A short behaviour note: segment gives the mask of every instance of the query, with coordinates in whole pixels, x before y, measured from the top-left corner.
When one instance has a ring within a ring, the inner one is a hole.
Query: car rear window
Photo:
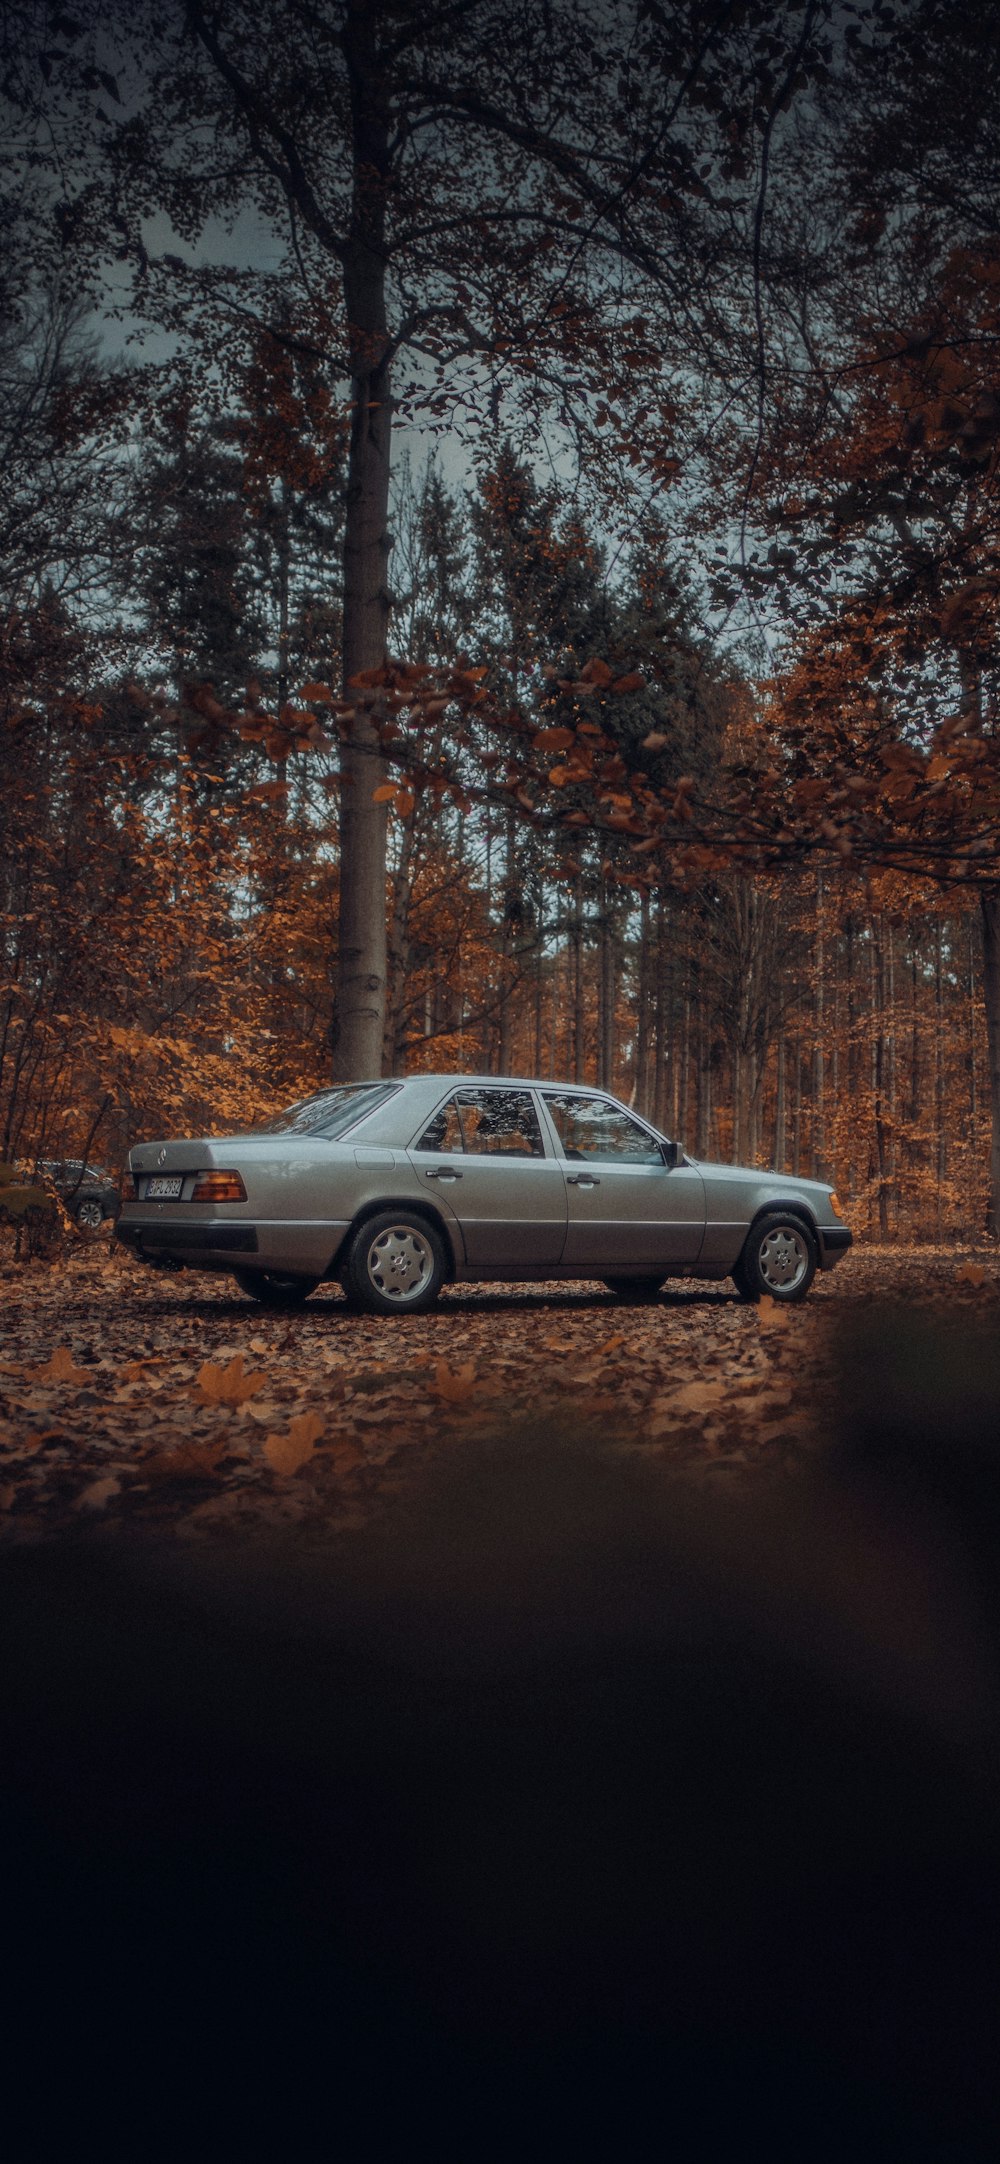
[[[314,1134],[327,1139],[338,1138],[397,1092],[398,1084],[347,1085],[320,1092],[294,1104],[253,1128],[252,1133],[287,1133]]]

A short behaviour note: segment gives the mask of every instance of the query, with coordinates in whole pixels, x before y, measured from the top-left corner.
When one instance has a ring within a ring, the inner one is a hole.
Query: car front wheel
[[[818,1263],[817,1243],[803,1220],[796,1216],[773,1212],[757,1220],[750,1232],[732,1277],[742,1298],[755,1302],[765,1295],[785,1303],[804,1299],[810,1288]]]
[[[426,1220],[408,1211],[385,1211],[363,1223],[351,1242],[344,1273],[345,1289],[350,1299],[369,1312],[381,1314],[424,1311],[435,1301],[445,1274],[444,1254],[439,1236]]]
[[[314,1290],[319,1282],[318,1278],[305,1278],[283,1273],[238,1270],[233,1273],[236,1282],[243,1292],[266,1306],[289,1309],[301,1306]]]
[[[92,1198],[87,1198],[78,1202],[75,1208],[75,1216],[77,1224],[86,1229],[98,1229],[103,1222],[103,1211],[100,1202]]]

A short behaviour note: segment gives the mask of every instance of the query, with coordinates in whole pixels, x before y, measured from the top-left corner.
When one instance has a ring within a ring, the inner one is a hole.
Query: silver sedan
[[[750,1168],[698,1162],[607,1093],[582,1086],[502,1077],[424,1074],[322,1090],[244,1134],[148,1142],[133,1149],[117,1235],[146,1263],[230,1272],[245,1293],[270,1305],[295,1306],[323,1280],[338,1279],[353,1302],[375,1313],[418,1312],[432,1305],[443,1283],[476,1280],[598,1279],[624,1298],[653,1297],[668,1277],[732,1278],[742,1297],[797,1301],[805,1297],[817,1269],[830,1269],[852,1243],[835,1195],[827,1184]]]

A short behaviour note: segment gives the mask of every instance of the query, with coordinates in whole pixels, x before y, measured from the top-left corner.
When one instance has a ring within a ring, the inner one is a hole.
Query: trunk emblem
[[[161,1147],[158,1153],[157,1160],[158,1164],[163,1165],[166,1161],[167,1155],[167,1151],[165,1147]]]

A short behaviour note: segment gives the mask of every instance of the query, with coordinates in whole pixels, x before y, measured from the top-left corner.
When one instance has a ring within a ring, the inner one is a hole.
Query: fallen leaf
[[[955,1282],[967,1284],[975,1288],[981,1288],[986,1281],[987,1273],[983,1265],[970,1261],[966,1261],[955,1270]]]
[[[92,1379],[90,1370],[75,1365],[70,1348],[61,1345],[53,1351],[47,1363],[27,1372],[34,1383],[81,1383]]]
[[[673,1393],[668,1403],[676,1410],[684,1412],[695,1412],[708,1411],[716,1408],[730,1396],[725,1383],[694,1381],[683,1385]]]
[[[323,1432],[326,1423],[323,1415],[306,1412],[292,1419],[286,1434],[272,1433],[267,1435],[263,1446],[265,1458],[273,1470],[288,1475],[293,1474],[314,1455],[316,1441]]]
[[[366,1463],[365,1453],[354,1443],[346,1439],[340,1439],[332,1445],[331,1455],[335,1469],[347,1470]]]
[[[112,1475],[105,1475],[93,1482],[78,1495],[73,1508],[79,1510],[99,1511],[104,1509],[109,1501],[121,1492],[121,1483]]]
[[[244,1403],[259,1392],[267,1378],[262,1374],[251,1376],[245,1374],[242,1354],[236,1354],[225,1367],[210,1361],[203,1364],[197,1377],[197,1386],[203,1402],[235,1406]]]
[[[461,1403],[468,1399],[475,1389],[475,1367],[473,1362],[467,1362],[459,1370],[451,1370],[443,1359],[436,1362],[434,1389],[435,1394],[450,1403]]]
[[[272,1397],[267,1398],[259,1398],[254,1402],[248,1403],[246,1408],[249,1418],[260,1425],[271,1428],[282,1418],[283,1406],[279,1400]]]
[[[760,1296],[756,1306],[756,1312],[760,1321],[767,1326],[784,1326],[788,1320],[789,1310],[788,1303],[776,1300],[773,1296],[765,1294]]]
[[[214,1473],[228,1449],[228,1440],[223,1438],[209,1442],[189,1442],[178,1446],[171,1450],[161,1450],[140,1461],[139,1469],[146,1480],[153,1482],[178,1478],[185,1479],[206,1477]]]

